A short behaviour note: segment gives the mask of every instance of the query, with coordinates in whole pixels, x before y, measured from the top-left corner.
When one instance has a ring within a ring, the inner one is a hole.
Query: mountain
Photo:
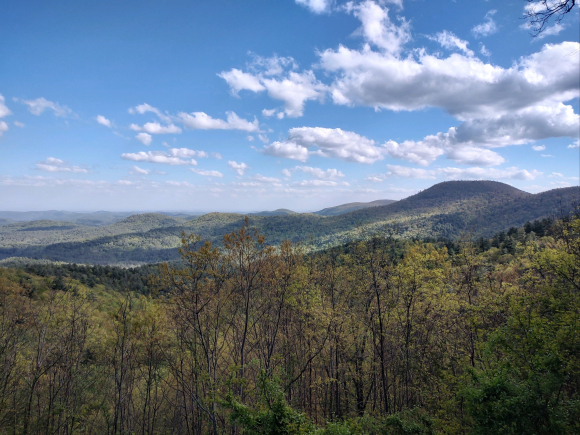
[[[348,203],[333,207],[326,208],[319,211],[312,213],[322,216],[334,216],[350,212],[361,209],[380,206],[391,204],[396,201],[392,200],[385,199],[383,200],[378,200],[366,203],[362,202],[358,202]]]
[[[298,213],[288,209],[276,209],[278,210],[270,211],[264,211],[256,213],[251,213],[251,215],[260,216],[272,216],[289,215],[293,215]]]
[[[496,232],[515,226],[522,226],[525,222],[556,214],[562,209],[570,208],[574,199],[580,197],[578,187],[556,189],[537,194],[531,194],[502,183],[487,181],[456,181],[441,183],[403,200],[332,216],[304,213],[272,215],[248,215],[249,223],[265,235],[268,244],[279,244],[283,239],[302,243],[309,249],[322,249],[337,245],[360,237],[362,232],[380,231],[386,224],[395,227],[398,237],[456,237],[463,233],[479,236],[490,236]],[[246,215],[233,213],[210,213],[188,220],[154,213],[131,216],[113,224],[99,227],[89,227],[71,223],[48,221],[9,224],[0,226],[0,260],[10,257],[22,257],[84,263],[131,265],[177,259],[182,233],[194,233],[217,244],[222,243],[223,235],[241,228]]]

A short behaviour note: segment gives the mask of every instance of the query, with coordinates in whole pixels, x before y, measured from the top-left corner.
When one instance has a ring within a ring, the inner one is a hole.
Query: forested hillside
[[[357,202],[344,204],[338,206],[326,208],[322,210],[313,213],[322,216],[334,216],[342,214],[361,209],[380,206],[387,205],[396,201],[386,199],[384,200],[379,200],[366,203],[361,202]]]
[[[456,238],[462,233],[489,237],[494,233],[515,226],[521,226],[526,222],[557,214],[562,210],[570,209],[573,203],[580,196],[578,187],[557,189],[533,195],[499,182],[481,181],[443,182],[408,198],[386,205],[366,208],[334,216],[292,213],[268,216],[250,215],[250,223],[267,236],[268,243],[278,245],[284,240],[303,243],[308,249],[324,249],[357,239],[365,232],[375,232],[386,226],[392,226],[399,238],[428,237]],[[224,236],[244,224],[244,215],[230,213],[210,213],[190,220],[158,214],[142,214],[129,217],[114,224],[96,228],[76,224],[50,221],[37,221],[0,226],[0,260],[12,257],[19,257],[81,263],[134,265],[177,259],[181,233],[194,233],[219,244]]]
[[[323,434],[578,434],[580,424],[580,211],[557,220],[544,219],[473,241],[467,238],[432,242],[371,235],[335,248],[306,254],[301,247],[288,242],[273,248],[248,222],[223,238],[223,250],[194,236],[182,239],[181,265],[128,269],[39,263],[0,271],[0,434]]]

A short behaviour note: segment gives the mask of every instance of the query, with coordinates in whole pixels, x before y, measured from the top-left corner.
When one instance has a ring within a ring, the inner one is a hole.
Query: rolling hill
[[[304,244],[310,249],[321,249],[337,245],[360,237],[361,231],[377,231],[386,225],[396,225],[398,237],[455,237],[465,232],[478,236],[489,236],[496,232],[557,213],[563,208],[570,208],[574,199],[579,197],[579,187],[556,189],[537,194],[531,194],[502,183],[487,181],[454,181],[441,183],[403,200],[336,215],[325,216],[309,213],[300,213],[273,215],[248,215],[249,222],[267,237],[267,243],[277,244],[286,239]],[[100,227],[92,227],[53,221],[38,221],[0,226],[0,260],[10,257],[22,257],[83,263],[132,265],[176,259],[182,232],[195,233],[218,244],[222,241],[223,235],[236,230],[243,224],[245,215],[232,213],[211,213],[189,220],[158,214],[149,213],[131,216],[113,224]]]

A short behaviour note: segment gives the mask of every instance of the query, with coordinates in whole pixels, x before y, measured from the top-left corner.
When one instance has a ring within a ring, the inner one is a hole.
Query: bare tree
[[[527,0],[528,4],[525,8],[524,18],[528,21],[532,35],[537,36],[545,30],[550,20],[554,18],[556,23],[560,23],[566,14],[568,14],[577,4],[576,0]]]

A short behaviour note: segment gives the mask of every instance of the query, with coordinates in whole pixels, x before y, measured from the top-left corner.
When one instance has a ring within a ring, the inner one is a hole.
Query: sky
[[[551,21],[545,31],[535,38],[523,18],[526,8],[541,7],[523,0],[361,0],[131,1],[84,2],[76,0],[52,2],[31,0],[3,5],[0,34],[0,210],[141,211],[255,211],[288,208],[302,213],[348,202],[404,198],[445,180],[497,180],[532,193],[579,184],[580,23],[577,6],[559,23]]]

